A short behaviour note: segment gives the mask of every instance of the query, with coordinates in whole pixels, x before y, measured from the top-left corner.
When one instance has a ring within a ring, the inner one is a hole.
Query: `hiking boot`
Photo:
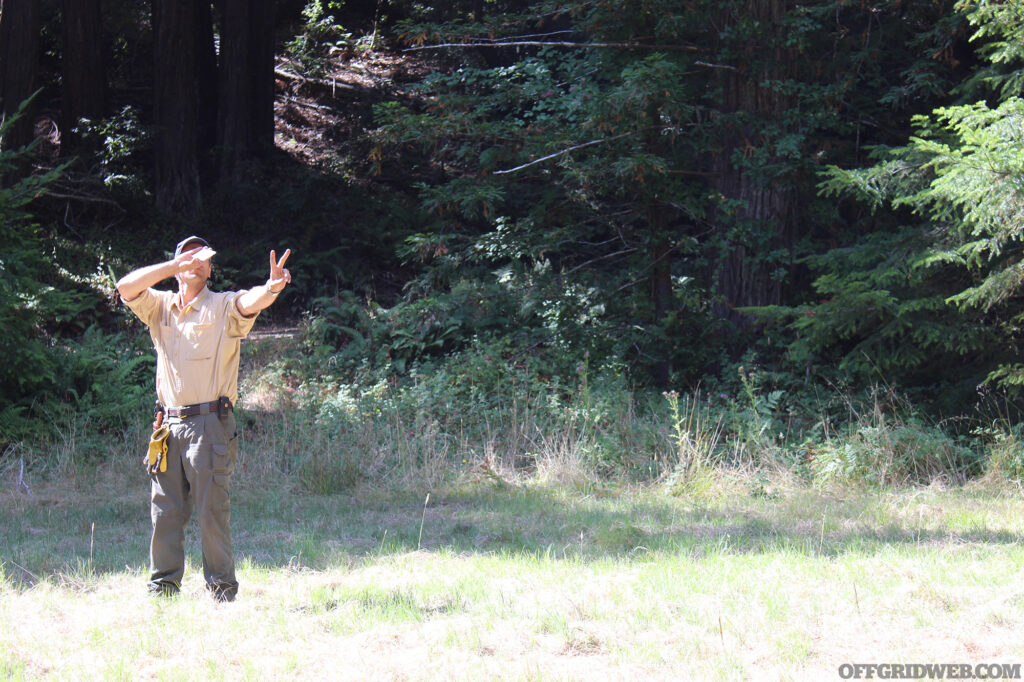
[[[172,597],[176,596],[181,592],[178,586],[172,583],[157,582],[155,583],[149,583],[147,590],[150,596],[159,597]]]
[[[207,588],[211,593],[214,600],[221,603],[234,602],[237,592],[237,585],[209,585],[208,583]]]

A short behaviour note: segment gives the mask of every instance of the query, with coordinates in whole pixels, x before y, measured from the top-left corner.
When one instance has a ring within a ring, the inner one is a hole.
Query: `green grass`
[[[975,488],[913,488],[859,491],[778,484],[766,496],[762,485],[726,476],[699,495],[675,497],[658,486],[503,484],[468,478],[439,490],[417,492],[360,486],[343,495],[309,495],[283,478],[277,486],[239,480],[232,515],[242,593],[234,604],[216,605],[204,592],[195,528],[190,529],[186,577],[181,596],[160,602],[144,594],[149,523],[145,480],[141,475],[102,472],[73,484],[37,483],[32,498],[6,484],[0,496],[0,593],[0,679],[395,679],[836,679],[840,663],[882,661],[1019,661],[1024,655],[1024,586],[1019,579],[1024,567],[1024,504],[1018,495]]]

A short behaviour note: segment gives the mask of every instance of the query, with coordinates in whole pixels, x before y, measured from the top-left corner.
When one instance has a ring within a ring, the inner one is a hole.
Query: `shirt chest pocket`
[[[185,359],[192,360],[198,360],[210,358],[215,354],[217,343],[217,333],[216,326],[212,323],[197,323],[187,324],[184,331],[183,345],[182,349]]]

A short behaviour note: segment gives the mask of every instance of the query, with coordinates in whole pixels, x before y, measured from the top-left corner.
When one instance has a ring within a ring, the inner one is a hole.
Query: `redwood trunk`
[[[202,159],[201,167],[205,172],[212,169],[213,153],[217,140],[218,105],[218,70],[216,49],[214,40],[212,7],[210,0],[194,0],[195,4],[196,76],[198,97],[197,132],[198,151]]]
[[[250,17],[250,32],[252,48],[250,54],[250,85],[253,97],[251,113],[253,130],[252,139],[253,150],[258,154],[264,154],[274,147],[275,119],[274,105],[275,91],[274,67],[275,63],[274,36],[274,21],[276,10],[276,0],[267,0],[257,3]]]
[[[63,26],[62,101],[61,127],[62,152],[78,146],[79,136],[75,131],[81,119],[97,120],[105,116],[106,86],[100,18],[100,0],[62,0]]]
[[[194,217],[199,211],[202,204],[196,153],[197,146],[198,90],[196,76],[196,39],[193,31],[196,24],[194,0],[153,0],[153,19],[155,39],[154,98],[154,147],[155,157],[154,172],[157,205],[164,210],[186,217]]]
[[[781,303],[782,283],[773,277],[774,265],[762,262],[760,249],[790,248],[792,241],[793,196],[791,190],[778,182],[769,184],[736,167],[733,158],[765,143],[754,130],[733,126],[725,132],[720,151],[712,162],[716,190],[725,198],[740,201],[740,208],[718,218],[722,230],[735,228],[726,253],[716,264],[715,279],[717,290],[725,301],[722,315],[742,324],[743,318],[735,309],[741,307]],[[764,66],[765,55],[757,52],[765,47],[752,45],[740,54],[738,71],[722,70],[720,76],[722,99],[721,112],[726,117],[741,112],[761,120],[783,110],[790,104],[787,97],[761,87],[762,82],[786,77],[779,66]],[[785,0],[748,0],[743,12],[745,18],[781,29],[786,8]]]
[[[673,293],[671,271],[672,244],[665,235],[656,241],[651,252],[652,266],[649,282],[651,299],[653,306],[655,324],[664,331],[664,324],[673,305]],[[669,354],[672,344],[664,343],[661,348],[654,349],[655,362],[652,371],[652,378],[658,388],[665,389],[669,387],[672,369],[672,363]]]
[[[37,0],[0,0],[0,97],[3,116],[5,120],[18,111],[21,104],[33,94],[35,77],[39,55],[39,9]],[[0,144],[3,149],[16,149],[31,142],[33,135],[33,118],[27,111],[18,121],[8,128]]]
[[[273,63],[273,1],[253,3],[248,0],[222,0],[223,28],[221,36],[219,132],[220,152],[220,178],[222,182],[233,183],[240,181],[245,169],[253,159],[273,146],[274,122],[273,100],[274,96]]]

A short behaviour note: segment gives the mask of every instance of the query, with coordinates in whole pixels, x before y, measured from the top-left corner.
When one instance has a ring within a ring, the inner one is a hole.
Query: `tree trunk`
[[[663,390],[668,388],[672,370],[672,344],[668,342],[665,323],[673,304],[672,267],[673,243],[669,230],[666,208],[658,192],[644,187],[640,193],[644,197],[650,241],[650,256],[649,293],[653,311],[653,325],[659,334],[655,345],[651,350],[654,361],[651,371],[656,386]],[[647,110],[647,131],[644,137],[646,150],[652,154],[657,154],[664,144],[660,138],[659,127],[661,103],[655,100],[650,103]]]
[[[63,28],[61,143],[63,153],[77,148],[80,138],[74,131],[80,120],[84,118],[95,121],[104,117],[106,102],[106,84],[100,18],[100,0],[62,0]]]
[[[193,0],[153,0],[153,20],[155,40],[154,93],[154,174],[157,206],[165,210],[190,218],[198,214],[201,206],[201,196],[196,153],[197,146],[198,90],[196,79],[195,5]]]
[[[212,7],[210,0],[194,0],[196,5],[195,18],[196,54],[196,76],[198,92],[197,139],[198,151],[202,160],[201,167],[204,173],[211,171],[214,164],[214,151],[217,141],[218,103],[218,72],[216,46],[214,41]]]
[[[649,278],[650,294],[653,307],[655,325],[664,332],[664,324],[672,307],[673,295],[671,272],[672,243],[667,235],[659,237],[653,245],[651,254],[652,266]],[[664,343],[653,353],[655,360],[652,369],[652,377],[657,387],[663,390],[668,388],[671,379],[672,365],[670,353],[672,344]],[[663,225],[659,225],[663,234]],[[659,218],[652,216],[653,221]]]
[[[720,314],[742,325],[743,317],[734,310],[739,307],[781,303],[782,283],[772,276],[777,265],[765,262],[760,258],[765,252],[792,246],[793,192],[778,181],[768,184],[736,166],[734,159],[737,154],[744,154],[765,143],[753,128],[733,125],[725,131],[719,151],[711,164],[716,191],[727,199],[739,202],[739,208],[718,216],[719,227],[726,232],[728,250],[715,266],[716,289],[725,301]],[[738,70],[720,70],[721,114],[725,120],[737,113],[757,119],[769,118],[789,105],[788,97],[762,87],[762,82],[786,77],[781,66],[766,66],[766,55],[758,52],[759,46],[751,44],[740,53]],[[765,26],[781,27],[786,8],[785,0],[748,0],[742,14],[745,20],[758,22]]]
[[[276,11],[276,0],[266,0],[252,9],[250,31],[252,48],[250,56],[250,85],[253,97],[251,112],[253,129],[252,144],[255,153],[263,155],[274,147],[275,121],[274,103],[275,95],[275,77],[274,22]]]
[[[39,56],[39,9],[37,0],[0,0],[0,101],[4,121],[17,112],[22,103],[32,95]],[[25,114],[6,131],[0,145],[4,149],[15,149],[30,143],[33,137],[33,118],[26,110]]]
[[[239,183],[245,169],[254,158],[273,146],[274,123],[273,28],[274,4],[272,0],[253,4],[248,0],[223,0],[222,32],[221,37],[220,102],[218,127],[220,147],[220,180],[229,184]]]

